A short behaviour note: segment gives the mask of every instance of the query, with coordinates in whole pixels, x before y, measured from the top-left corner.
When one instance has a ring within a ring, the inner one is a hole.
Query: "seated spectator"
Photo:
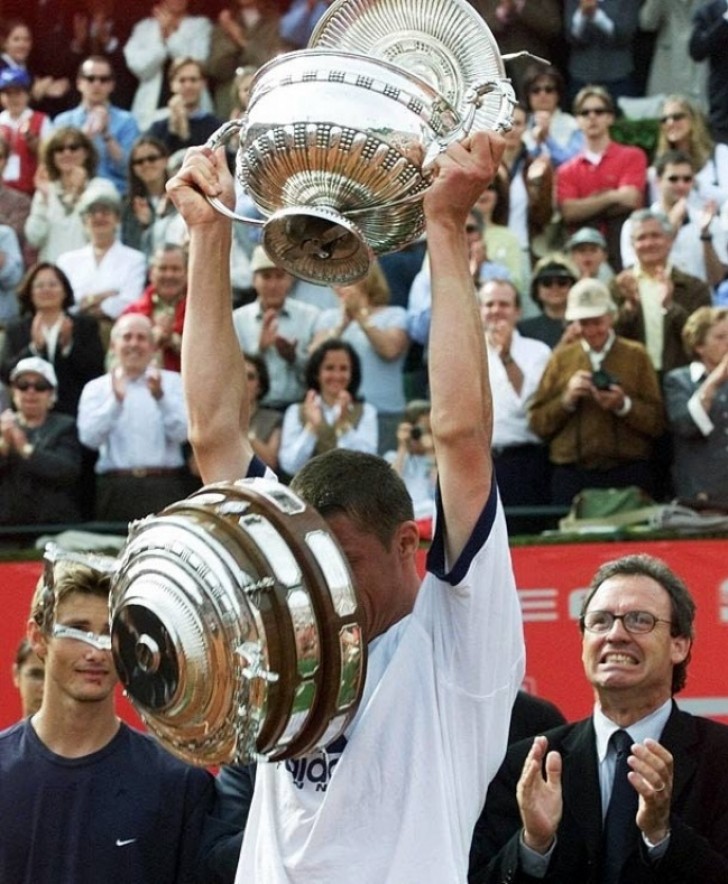
[[[58,383],[52,365],[39,357],[29,357],[17,363],[10,375],[14,410],[7,409],[0,416],[0,523],[14,525],[77,522],[80,517],[75,494],[75,484],[81,474],[81,451],[73,417],[52,412]]]
[[[607,239],[609,262],[615,270],[621,269],[619,238],[622,224],[629,213],[642,205],[646,178],[646,156],[640,148],[618,144],[612,141],[609,131],[615,116],[614,99],[604,87],[590,85],[581,89],[574,100],[574,112],[584,137],[584,146],[581,152],[560,166],[556,172],[556,203],[571,233],[585,224],[597,227]]]
[[[362,375],[359,357],[353,347],[342,340],[334,338],[323,342],[312,352],[306,367],[306,393],[302,402],[290,405],[286,410],[283,422],[279,460],[281,467],[287,474],[292,475],[314,456],[338,448],[375,454],[378,446],[376,409],[369,403],[357,398]]]
[[[210,36],[212,25],[207,15],[188,15],[188,0],[164,0],[151,6],[151,15],[138,21],[124,47],[124,54],[128,69],[140,80],[132,104],[132,112],[141,131],[146,131],[151,124],[156,110],[165,106],[169,97],[168,86],[165,76],[166,67],[175,59],[182,57],[191,57],[205,64],[210,53]],[[212,105],[209,94],[205,93],[202,103],[204,111],[212,111]]]
[[[270,383],[265,360],[259,355],[244,354],[249,400],[249,426],[248,437],[255,453],[272,470],[277,471],[281,437],[282,413],[279,411],[261,406],[260,402],[268,392]]]
[[[493,429],[492,456],[500,495],[504,506],[535,506],[549,504],[549,460],[547,446],[528,426],[527,407],[537,388],[551,354],[550,348],[541,341],[522,336],[515,327],[520,315],[520,297],[512,283],[502,280],[493,280],[484,284],[479,291],[481,317],[484,327],[493,402]]]
[[[12,670],[13,683],[20,695],[22,718],[28,718],[36,713],[40,708],[43,697],[45,671],[43,662],[34,651],[26,637],[20,643],[17,649]]]
[[[0,224],[0,344],[2,344],[2,331],[7,324],[18,315],[19,309],[16,288],[22,277],[24,268],[22,255],[17,235],[11,227],[5,224]]]
[[[0,371],[2,380],[6,383],[18,362],[32,356],[40,357],[52,365],[57,379],[55,399],[55,412],[69,415],[75,419],[81,391],[87,382],[104,372],[104,352],[99,333],[98,322],[92,317],[70,312],[74,305],[73,293],[68,278],[57,266],[42,261],[27,272],[18,290],[21,316],[8,324]]]
[[[433,535],[434,521],[436,509],[435,496],[437,481],[437,468],[430,422],[430,402],[426,400],[412,400],[407,403],[403,420],[397,429],[397,449],[385,452],[384,457],[403,481],[412,499],[415,519],[418,521],[421,539],[431,539]]]
[[[647,97],[664,95],[667,90],[684,95],[690,100],[698,104],[706,104],[707,71],[705,62],[692,61],[689,54],[689,45],[692,28],[692,18],[696,9],[703,4],[703,0],[644,0],[639,10],[639,23],[641,30],[654,34],[654,51],[650,64],[646,92]]]
[[[726,234],[716,214],[718,207],[714,200],[703,201],[702,205],[692,199],[695,181],[693,162],[690,155],[681,151],[669,149],[658,157],[654,166],[659,197],[650,208],[667,216],[675,233],[669,253],[669,261],[683,272],[707,282],[712,287],[719,285],[728,272],[728,250],[726,246]],[[621,234],[621,250],[623,267],[631,267],[635,262],[636,258],[632,244],[632,224],[629,218],[623,226]]]
[[[552,166],[556,168],[577,153],[581,148],[583,139],[576,118],[561,109],[561,103],[564,99],[565,84],[561,73],[555,66],[530,65],[524,76],[524,94],[529,112],[526,130],[523,135],[523,140],[531,156],[545,155],[550,159]]]
[[[341,303],[341,308],[323,311],[316,322],[316,334],[311,345],[312,349],[329,338],[341,339],[354,347],[361,364],[361,393],[364,400],[375,408],[378,416],[378,441],[380,454],[395,447],[397,428],[402,419],[405,403],[403,380],[403,367],[410,341],[406,329],[407,321],[406,310],[389,305],[389,290],[383,272],[376,261],[372,261],[368,273],[362,280],[343,286],[333,286]]]
[[[630,218],[632,244],[636,258],[635,265],[621,272],[609,286],[620,310],[614,328],[618,334],[644,344],[656,371],[665,372],[685,364],[688,360],[683,348],[681,333],[687,317],[699,307],[711,305],[711,294],[707,283],[678,269],[669,261],[675,230],[666,215],[650,208],[636,211]]]
[[[157,249],[170,240],[177,241],[177,234],[171,230],[173,223],[179,216],[173,204],[167,197],[165,187],[168,177],[167,164],[169,157],[167,146],[157,138],[143,134],[135,142],[130,151],[128,173],[128,189],[122,205],[121,230],[121,241],[126,245],[144,253],[149,261]]]
[[[88,383],[82,392],[78,414],[79,437],[85,446],[100,451],[97,463],[96,518],[105,521],[129,521],[159,511],[167,505],[186,496],[192,490],[182,447],[187,438],[187,418],[179,373],[157,368],[153,365],[154,353],[153,328],[150,318],[139,314],[128,314],[119,318],[112,329],[111,346],[114,364],[108,373]]]
[[[54,263],[63,252],[81,248],[88,240],[79,206],[82,195],[90,186],[97,192],[106,191],[112,199],[117,199],[117,192],[113,183],[97,175],[98,156],[92,141],[78,128],[65,127],[56,128],[42,146],[40,165],[35,177],[35,190],[25,228],[25,234],[29,243],[37,249],[39,260]]]
[[[727,84],[728,64],[728,28],[726,22],[726,11],[725,0],[708,0],[695,11],[689,45],[690,56],[696,61],[708,61],[708,84],[707,91],[709,107],[709,116],[713,137],[722,144],[728,145],[728,88]]]
[[[565,317],[568,292],[580,276],[575,265],[563,254],[555,252],[545,256],[536,263],[531,284],[531,298],[541,310],[541,315],[519,320],[517,327],[519,332],[526,337],[541,341],[553,349],[561,343],[570,343],[574,338],[574,330],[568,326]]]
[[[41,140],[47,138],[52,129],[51,121],[46,115],[29,107],[31,78],[24,71],[8,67],[0,71],[0,101],[3,109],[0,113],[0,133],[10,147],[8,161],[3,172],[5,184],[30,196],[34,190],[34,179],[38,164],[38,156]]]
[[[664,393],[668,424],[674,443],[673,480],[676,494],[682,498],[719,501],[724,507],[728,501],[728,450],[725,445],[728,432],[728,308],[701,307],[689,316],[682,333],[685,349],[691,360],[690,364],[668,372],[664,379]]]
[[[638,28],[639,4],[630,0],[565,0],[563,16],[566,29],[566,37],[569,44],[568,69],[571,99],[588,84],[600,83],[615,101],[621,96],[635,96],[634,59],[634,41]]]
[[[710,134],[702,111],[684,96],[676,94],[666,96],[661,108],[659,135],[654,156],[659,157],[668,150],[679,150],[691,157],[695,178],[690,197],[698,210],[706,201],[713,200],[721,207],[728,199],[728,145],[720,143],[716,144]],[[660,200],[656,171],[653,166],[648,172],[650,191],[650,200],[654,202]]]
[[[215,97],[215,112],[221,119],[229,119],[232,108],[230,88],[239,68],[250,66],[257,68],[280,53],[284,48],[278,35],[279,21],[278,4],[267,0],[230,0],[219,12],[217,21],[212,30],[207,68],[210,76],[216,82]]]
[[[165,144],[169,154],[204,143],[226,120],[202,109],[202,98],[206,91],[206,78],[202,63],[190,57],[176,58],[170,65],[168,75],[171,96],[165,109],[157,112],[146,134],[152,136]]]
[[[606,286],[596,280],[582,279],[570,289],[565,319],[577,325],[582,339],[559,347],[553,352],[529,408],[530,428],[549,444],[552,467],[551,500],[553,504],[570,505],[575,495],[585,488],[598,487],[605,488],[635,485],[652,494],[653,480],[650,460],[654,441],[664,427],[663,408],[657,376],[643,345],[614,335],[613,324],[617,309]]]
[[[139,133],[137,122],[129,111],[113,105],[110,100],[115,84],[115,73],[109,58],[104,56],[90,56],[79,66],[76,84],[81,97],[79,105],[54,117],[54,127],[72,126],[82,130],[93,143],[99,158],[98,174],[112,183],[122,196],[126,190],[126,173],[129,151]]]
[[[187,288],[187,253],[181,246],[167,245],[158,249],[155,253],[150,266],[150,282],[140,298],[125,308],[123,314],[138,313],[146,316],[152,321],[152,330],[157,362],[166,370],[179,372],[181,368],[181,349],[185,312]]]
[[[242,351],[249,354],[260,354],[264,359],[269,372],[270,389],[261,402],[266,406],[281,409],[302,399],[305,391],[302,378],[319,311],[315,308],[291,298],[290,293],[294,281],[291,274],[275,265],[261,245],[254,249],[251,261],[252,280],[257,299],[233,311],[234,328]]]
[[[614,272],[608,262],[607,243],[603,235],[595,228],[587,227],[581,227],[566,241],[564,250],[579,272],[579,278],[595,278],[607,284],[614,276]]]
[[[8,142],[0,134],[0,216],[4,223],[12,227],[18,237],[24,258],[25,267],[29,267],[35,262],[37,255],[36,251],[26,240],[24,226],[30,210],[30,198],[25,194],[7,186],[4,181],[4,172],[9,158],[10,150]]]
[[[77,203],[89,242],[86,246],[61,253],[56,263],[65,273],[71,283],[78,311],[96,318],[108,327],[109,322],[120,315],[123,308],[141,296],[147,272],[145,254],[121,244],[118,238],[121,208],[121,198],[105,189],[88,187]]]

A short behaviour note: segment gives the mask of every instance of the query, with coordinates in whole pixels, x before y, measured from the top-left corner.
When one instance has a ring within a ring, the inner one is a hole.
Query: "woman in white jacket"
[[[195,16],[187,15],[188,0],[165,0],[152,6],[152,15],[137,22],[124,48],[124,54],[128,68],[140,80],[131,108],[142,132],[149,128],[158,109],[166,104],[163,91],[165,71],[168,61],[176,58],[188,56],[206,64],[209,54],[212,23],[206,16]],[[205,91],[201,106],[203,111],[212,111],[212,105],[209,93]]]

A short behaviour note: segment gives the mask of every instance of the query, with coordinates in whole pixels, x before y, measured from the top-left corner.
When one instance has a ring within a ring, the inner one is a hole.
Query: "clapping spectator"
[[[673,478],[675,493],[682,498],[719,501],[724,507],[728,499],[728,453],[726,447],[726,436],[728,432],[728,309],[705,306],[698,309],[687,319],[682,335],[686,351],[691,360],[690,364],[670,371],[664,378],[664,394],[668,420],[674,446]]]
[[[572,115],[562,110],[560,105],[564,97],[565,84],[560,71],[552,66],[534,65],[527,69],[524,80],[524,92],[529,111],[528,124],[523,136],[523,140],[532,156],[544,154],[550,159],[554,169],[573,156],[580,150],[582,138],[577,121]]]
[[[362,377],[359,358],[351,345],[339,339],[323,341],[311,354],[306,369],[306,393],[302,402],[289,405],[284,417],[279,461],[283,470],[291,476],[315,455],[338,448],[376,454],[378,445],[376,409],[369,403],[356,399]]]
[[[33,39],[30,27],[22,19],[12,18],[4,22],[0,35],[0,42],[2,46],[2,56],[0,60],[0,69],[7,68],[28,73],[31,85],[31,100],[33,105],[52,106],[55,101],[67,95],[70,89],[70,81],[64,76],[56,77],[46,74],[35,78],[28,67],[33,45]],[[47,59],[37,59],[43,66],[47,65]]]
[[[75,484],[81,472],[81,451],[73,418],[53,412],[57,385],[54,368],[40,357],[30,357],[17,363],[10,376],[14,409],[7,409],[0,416],[0,523],[16,525],[79,521],[80,516],[75,497]]]
[[[229,119],[232,108],[230,88],[238,69],[245,66],[258,67],[281,52],[283,47],[278,34],[279,18],[276,4],[268,0],[230,0],[220,12],[212,31],[207,69],[216,84],[215,95],[215,113],[223,119]]]
[[[292,0],[288,10],[280,19],[279,33],[281,40],[285,47],[292,50],[305,49],[318,23],[331,4],[334,0]]]
[[[93,317],[70,313],[74,305],[74,297],[69,280],[59,268],[49,262],[41,262],[27,272],[18,290],[21,316],[8,324],[4,352],[2,358],[2,379],[7,382],[16,365],[29,357],[40,357],[53,366],[57,382],[55,396],[55,411],[75,418],[82,389],[87,382],[104,372],[104,354],[97,321]]]
[[[207,61],[210,51],[211,21],[205,16],[188,15],[188,0],[162,0],[151,5],[151,15],[137,22],[124,48],[124,54],[128,67],[139,81],[132,105],[132,110],[141,131],[146,131],[153,120],[155,111],[166,105],[169,95],[165,74],[166,67],[172,60],[182,57],[191,57],[203,63]],[[203,97],[203,110],[210,111],[212,107],[209,95]]]
[[[341,308],[322,311],[317,323],[317,333],[312,343],[312,349],[328,338],[340,339],[350,344],[356,352],[361,363],[361,389],[363,398],[377,409],[379,425],[379,454],[395,447],[397,428],[402,418],[406,401],[403,383],[403,367],[410,341],[406,330],[407,314],[403,308],[389,305],[389,290],[383,273],[377,262],[373,261],[366,276],[361,280],[345,286],[333,286],[341,304]]]
[[[87,236],[79,207],[81,198],[88,187],[92,187],[96,192],[107,191],[112,199],[116,198],[116,189],[110,181],[97,176],[98,155],[92,142],[80,129],[65,126],[56,129],[42,145],[41,162],[35,177],[35,189],[28,218],[25,224],[25,234],[29,243],[38,249],[39,260],[54,263],[63,252],[80,248],[87,243]]]
[[[259,405],[269,390],[269,380],[267,367],[264,359],[259,355],[244,354],[246,376],[249,398],[249,425],[248,438],[256,455],[275,472],[278,468],[278,461],[281,439],[282,415],[280,411]]]
[[[8,161],[3,171],[4,180],[7,185],[29,195],[33,194],[35,174],[38,164],[39,147],[41,140],[49,135],[52,127],[51,122],[45,114],[31,109],[29,105],[31,80],[29,75],[23,70],[8,67],[0,71],[0,99],[3,109],[0,113],[0,133],[10,147]]]
[[[180,223],[178,213],[166,194],[165,185],[168,178],[167,165],[169,153],[166,143],[151,135],[142,135],[134,144],[129,155],[128,190],[122,206],[121,239],[125,245],[143,252],[149,260],[157,249],[171,240],[176,242],[180,235],[176,228]]]
[[[55,127],[72,126],[81,129],[94,144],[99,158],[98,174],[112,183],[120,194],[125,194],[127,163],[130,149],[139,133],[139,126],[130,112],[111,103],[110,97],[115,85],[115,73],[110,60],[104,56],[90,56],[79,66],[76,84],[82,100],[78,106],[62,113],[53,119]]]

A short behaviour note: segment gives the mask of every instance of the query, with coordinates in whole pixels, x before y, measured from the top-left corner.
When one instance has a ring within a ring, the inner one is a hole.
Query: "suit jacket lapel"
[[[601,849],[602,823],[601,802],[593,800],[595,795],[600,796],[600,790],[596,754],[596,741],[592,719],[590,718],[575,726],[562,744],[563,773],[562,778],[564,799],[564,814],[570,817],[569,826],[580,832],[588,853],[595,857]]]

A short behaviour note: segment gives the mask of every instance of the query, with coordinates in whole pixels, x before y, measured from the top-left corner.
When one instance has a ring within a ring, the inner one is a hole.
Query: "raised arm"
[[[244,360],[232,323],[231,290],[229,267],[232,231],[230,222],[208,204],[202,193],[220,198],[228,205],[233,205],[233,182],[225,162],[223,148],[214,154],[206,148],[194,148],[189,151],[179,172],[167,183],[167,190],[188,226],[190,239],[189,274],[185,329],[182,341],[182,374],[189,421],[189,436],[203,482],[231,481],[245,476],[253,453],[247,435],[249,416]]]
[[[503,138],[493,133],[477,133],[460,144],[452,145],[438,161],[438,173],[424,200],[432,283],[432,317],[429,348],[431,419],[441,493],[447,529],[447,554],[453,563],[464,547],[489,496],[492,480],[491,446],[492,426],[492,408],[485,345],[475,292],[469,268],[465,225],[469,209],[495,176],[504,147]]]

